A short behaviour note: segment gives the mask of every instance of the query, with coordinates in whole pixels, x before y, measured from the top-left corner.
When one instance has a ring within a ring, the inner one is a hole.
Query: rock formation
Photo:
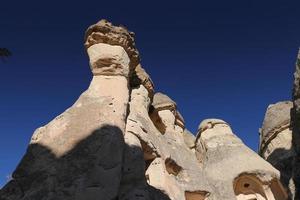
[[[200,125],[196,137],[185,128],[185,122],[175,102],[165,94],[154,92],[154,86],[149,76],[143,68],[140,62],[139,54],[135,46],[134,34],[122,26],[114,26],[103,19],[86,30],[85,45],[90,61],[90,65],[93,76],[90,86],[70,108],[46,125],[36,130],[33,135],[26,153],[12,176],[12,180],[0,190],[0,200],[136,200],[159,200],[163,199],[180,200],[249,200],[253,199],[264,200],[287,200],[287,195],[280,182],[280,173],[274,167],[251,150],[232,132],[230,126],[222,120],[216,119],[206,119]]]
[[[292,139],[291,120],[290,115],[293,103],[289,101],[283,101],[269,106],[267,110],[261,131],[260,146],[259,152],[261,156],[269,162],[277,169],[281,172],[281,181],[288,190],[288,192],[291,197],[294,196],[294,185],[292,175],[293,163],[294,155],[294,150],[292,144]]]
[[[278,179],[279,173],[270,165],[263,160],[254,152],[244,145],[238,137],[232,133],[230,126],[222,120],[216,119],[207,119],[202,122],[199,127],[196,142],[196,154],[199,161],[203,166],[203,170],[214,187],[213,191],[218,194],[218,199],[236,199],[240,200],[249,199],[286,199],[287,197]]]
[[[281,172],[281,181],[289,195],[289,199],[300,200],[300,162],[299,158],[300,152],[300,50],[299,52],[296,67],[296,71],[294,75],[295,78],[293,92],[293,97],[292,101],[279,102],[275,104],[271,104],[267,109],[261,130],[260,131],[260,147],[259,154]]]

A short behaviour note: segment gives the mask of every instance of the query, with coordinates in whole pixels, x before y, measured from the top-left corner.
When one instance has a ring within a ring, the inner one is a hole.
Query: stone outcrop
[[[33,135],[26,153],[14,173],[11,181],[0,190],[0,200],[118,200],[218,200],[222,199],[231,200],[248,200],[252,199],[267,200],[287,200],[287,195],[280,182],[280,172],[247,147],[232,131],[229,125],[225,121],[217,119],[206,119],[200,125],[196,137],[185,128],[185,121],[174,100],[160,92],[155,93],[153,83],[150,77],[142,67],[137,49],[135,47],[134,34],[121,26],[115,26],[104,20],[102,20],[86,30],[85,43],[90,62],[90,66],[93,76],[90,86],[70,108],[46,125],[36,130]],[[273,137],[272,133],[264,142],[266,149]]]
[[[300,165],[299,157],[300,153],[300,52],[299,50],[296,66],[296,71],[294,75],[295,81],[294,79],[293,97],[292,101],[285,101],[270,105],[267,109],[261,130],[260,131],[260,147],[259,154],[281,172],[281,180],[290,198],[296,200],[300,198],[300,171],[299,173]]]
[[[287,197],[284,190],[279,181],[280,173],[269,164],[263,160],[254,152],[244,145],[242,141],[233,133],[229,125],[225,121],[218,119],[206,119],[199,125],[196,143],[196,155],[203,169],[202,169],[210,181],[212,186],[214,186],[213,190],[216,197],[215,199],[269,199],[286,199]]]
[[[105,199],[112,199],[116,197],[118,193],[121,179],[123,162],[123,153],[125,148],[124,137],[129,98],[128,77],[130,69],[130,58],[122,46],[124,44],[115,42],[114,45],[103,43],[96,43],[87,46],[87,50],[90,60],[93,76],[90,86],[79,98],[73,106],[57,117],[48,124],[36,130],[33,135],[28,149],[21,162],[13,174],[13,179],[1,192],[1,199],[95,199],[95,196],[101,196]],[[118,38],[118,32],[116,31],[114,36]],[[99,29],[97,33],[101,34],[102,29]],[[120,34],[124,34],[124,29]],[[15,190],[19,192],[12,192]]]
[[[295,155],[294,150],[292,144],[292,136],[291,119],[290,114],[293,107],[293,103],[289,101],[284,101],[269,106],[267,110],[261,131],[260,146],[259,154],[281,172],[281,182],[283,183],[289,194],[292,198],[294,195],[294,190],[295,190],[292,176],[293,164],[293,160]]]
[[[96,44],[107,44],[115,46],[119,46],[123,48],[126,52],[130,59],[130,68],[133,69],[140,63],[139,53],[135,46],[134,35],[134,33],[127,30],[125,27],[121,26],[114,26],[109,22],[106,20],[100,20],[99,22],[93,25],[88,28],[85,34],[85,47],[88,49],[92,46]]]

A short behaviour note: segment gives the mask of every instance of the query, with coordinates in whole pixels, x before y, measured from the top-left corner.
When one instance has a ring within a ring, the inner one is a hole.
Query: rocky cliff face
[[[26,153],[14,173],[11,181],[0,190],[0,200],[117,200],[156,200],[160,199],[183,200],[218,200],[222,199],[231,200],[263,199],[268,200],[282,200],[287,199],[287,194],[280,182],[280,173],[271,165],[247,147],[232,131],[228,123],[218,119],[206,119],[200,125],[196,137],[185,128],[185,122],[175,102],[165,94],[154,92],[154,87],[150,77],[142,67],[134,40],[134,34],[123,27],[114,26],[106,20],[102,20],[88,28],[85,37],[85,46],[90,59],[90,65],[93,76],[90,86],[70,108],[46,125],[36,130],[33,135]],[[264,143],[269,143],[269,137]]]

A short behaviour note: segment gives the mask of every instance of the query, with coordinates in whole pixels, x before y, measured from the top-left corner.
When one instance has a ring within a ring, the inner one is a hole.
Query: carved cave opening
[[[279,182],[279,181],[274,179],[271,183],[265,183],[263,182],[258,178],[254,175],[246,174],[244,174],[235,179],[233,184],[234,190],[237,200],[286,200],[287,196],[283,188]]]

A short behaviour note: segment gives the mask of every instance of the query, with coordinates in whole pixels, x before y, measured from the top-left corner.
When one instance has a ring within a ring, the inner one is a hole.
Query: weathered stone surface
[[[249,199],[282,200],[286,199],[286,195],[279,182],[279,172],[268,163],[244,145],[241,140],[233,134],[230,127],[225,121],[216,119],[205,120],[200,124],[197,138],[185,128],[185,120],[179,112],[176,103],[166,95],[161,93],[154,93],[154,87],[150,77],[141,66],[138,52],[135,47],[133,34],[123,27],[114,26],[104,19],[87,29],[85,43],[90,60],[90,66],[94,76],[89,87],[70,108],[46,125],[36,130],[32,137],[30,144],[26,153],[13,175],[13,179],[0,190],[0,200],[118,200],[224,200]]]
[[[186,145],[183,138],[183,132],[182,128],[176,129],[174,114],[168,110],[160,110],[160,117],[167,128],[165,134],[161,134],[152,121],[148,114],[148,110],[151,102],[148,96],[148,92],[142,84],[140,87],[132,90],[130,105],[130,113],[127,120],[127,127],[126,131],[134,134],[144,143],[143,148],[147,148],[142,150],[149,154],[144,156],[146,164],[146,175],[149,185],[158,189],[169,196],[169,198],[174,200],[185,199],[185,191],[202,191],[208,194],[209,186],[202,172],[194,154]],[[152,148],[152,151],[147,150]]]
[[[121,169],[123,160],[125,120],[128,100],[128,89],[125,77],[117,77],[95,76],[88,90],[82,94],[74,105],[45,126],[38,129],[34,133],[28,149],[21,162],[13,174],[13,178],[11,182],[3,188],[0,194],[0,199],[95,199],[95,196],[100,196],[104,199],[111,199],[117,197],[122,173]],[[15,194],[7,192],[17,183],[22,194],[18,197],[14,197]],[[108,90],[106,87],[110,85],[115,87],[119,90]]]
[[[183,138],[186,145],[191,149],[195,147],[195,138],[196,140],[195,136],[188,130],[186,128],[183,132]]]
[[[300,85],[300,52],[299,50],[296,65],[296,70],[294,74],[294,84],[292,97],[292,102],[286,101],[277,103],[268,107],[260,134],[260,155],[268,161],[281,172],[281,181],[285,187],[289,195],[289,199],[293,199],[295,200],[300,198],[300,155]]]
[[[123,72],[112,76],[108,76],[104,73],[95,74],[87,91],[82,94],[73,106],[57,117],[48,124],[36,130],[33,135],[26,153],[22,160],[13,174],[11,182],[6,185],[0,192],[0,199],[27,199],[34,200],[43,199],[47,200],[54,199],[91,200],[101,197],[101,199],[113,199],[118,197],[122,174],[123,158],[123,154],[125,146],[124,139],[125,128],[129,98],[129,94],[128,81]],[[109,66],[114,65],[120,65],[122,70],[129,71],[129,60],[126,52],[121,47],[104,44],[96,44],[88,48],[91,61],[105,59],[105,63]]]
[[[268,163],[263,160],[254,152],[245,146],[239,138],[233,134],[231,128],[225,121],[216,119],[207,119],[202,122],[199,127],[199,131],[197,135],[196,144],[196,155],[202,166],[205,174],[213,187],[214,194],[217,198],[215,199],[251,199],[252,197],[258,199],[286,199],[287,197],[285,192],[279,181],[280,179],[280,173]],[[238,182],[244,180],[242,185]]]
[[[185,122],[183,117],[178,110],[177,110],[175,114],[175,124],[181,127],[181,128],[185,129]]]
[[[90,62],[90,66],[93,74],[96,75],[119,76],[119,75],[127,77],[129,76],[129,63],[130,61],[128,56],[124,49],[120,46],[113,46],[108,44],[98,43],[100,44],[95,44],[88,48],[87,51],[89,56]]]
[[[291,117],[290,113],[293,106],[292,102],[288,101],[280,102],[270,105],[267,110],[265,116],[262,127],[260,135],[260,148],[259,152],[262,157],[272,164],[275,168],[279,170],[281,174],[281,181],[287,190],[290,197],[293,198],[294,194],[294,185],[292,177],[293,165],[293,161],[295,154],[292,145]]]
[[[292,102],[288,101],[283,101],[285,102],[280,102],[275,104],[271,104],[268,108],[266,112],[265,118],[262,127],[260,137],[260,152],[261,150],[262,152],[266,145],[277,136],[277,134],[284,130],[289,129],[290,129],[290,120],[291,122],[290,116],[291,110],[293,106]]]
[[[100,20],[99,22],[95,24],[90,26],[87,30],[85,34],[85,45],[86,49],[87,49],[93,45],[100,43],[102,43],[119,46],[123,47],[129,56],[130,60],[130,69],[134,69],[140,62],[139,54],[138,51],[135,46],[134,35],[134,33],[129,31],[123,26],[115,26],[111,23],[106,20]]]
[[[162,93],[158,92],[157,94],[156,92],[153,98],[153,102],[152,105],[154,109],[158,111],[161,110],[165,110],[167,109],[172,111],[176,109],[177,106],[175,102],[166,95]]]
[[[294,78],[293,97],[293,106],[292,115],[293,133],[292,140],[294,149],[296,154],[294,158],[293,167],[293,178],[295,186],[295,198],[293,199],[300,199],[300,50],[299,50],[297,59],[296,64],[296,70],[294,74]]]
[[[139,65],[137,65],[131,76],[130,83],[131,88],[140,87],[138,86],[142,84],[148,91],[149,95],[149,96],[152,100],[154,93],[154,86],[152,81],[150,77],[147,73],[142,67],[140,63]]]
[[[156,127],[163,135],[166,132],[167,126],[179,129],[179,132],[181,129],[181,131],[185,129],[185,122],[182,116],[177,109],[177,106],[175,102],[170,98],[166,95],[159,92],[154,95],[152,104],[150,108],[150,116]]]

